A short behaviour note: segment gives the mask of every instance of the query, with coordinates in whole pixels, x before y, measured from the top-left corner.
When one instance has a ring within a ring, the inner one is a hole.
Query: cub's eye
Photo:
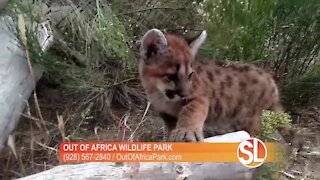
[[[171,81],[178,81],[179,77],[178,79],[178,74],[176,73],[174,74],[167,74],[167,78]]]
[[[188,80],[191,81],[194,74],[194,72],[191,72],[188,77]]]

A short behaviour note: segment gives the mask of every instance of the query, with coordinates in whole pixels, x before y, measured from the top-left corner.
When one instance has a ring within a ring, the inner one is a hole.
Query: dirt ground
[[[38,95],[43,121],[39,118],[39,114],[34,107],[34,101],[30,99],[29,105],[15,133],[16,141],[16,155],[7,147],[4,151],[3,155],[0,159],[0,179],[9,179],[21,177],[43,171],[59,165],[58,158],[58,147],[61,142],[66,141],[161,141],[165,139],[165,133],[162,121],[149,109],[145,117],[146,105],[142,104],[139,108],[132,110],[116,108],[118,110],[111,110],[105,107],[101,107],[91,106],[90,103],[80,109],[72,108],[72,102],[69,101],[70,96],[66,97],[63,92],[55,89],[47,88],[38,90]],[[313,106],[306,108],[298,108],[293,112],[292,116],[294,120],[294,128],[302,135],[305,143],[304,149],[295,156],[292,157],[290,165],[281,174],[281,179],[300,179],[309,180],[320,179],[320,107]],[[101,114],[101,111],[110,113]]]
[[[301,108],[294,111],[292,116],[295,121],[294,127],[302,136],[304,141],[304,145],[303,150],[295,155],[297,156],[292,155],[292,161],[288,167],[283,174],[283,179],[299,179],[304,180],[313,179],[320,180],[320,107],[313,106],[306,108]]]

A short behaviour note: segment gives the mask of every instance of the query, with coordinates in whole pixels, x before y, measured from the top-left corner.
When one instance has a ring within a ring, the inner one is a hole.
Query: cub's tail
[[[292,147],[296,148],[299,150],[297,151],[302,150],[304,143],[302,136],[295,131],[290,125],[284,125],[277,128],[278,132],[283,136],[284,140],[292,145]],[[274,101],[268,110],[269,110],[276,113],[283,113],[284,111],[284,109],[281,103],[280,96],[276,87],[275,90],[273,94],[273,97]]]

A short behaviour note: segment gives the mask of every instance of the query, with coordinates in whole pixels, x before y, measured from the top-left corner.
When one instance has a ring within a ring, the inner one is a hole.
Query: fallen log
[[[17,125],[20,119],[21,114],[25,108],[29,98],[35,87],[35,83],[40,79],[44,70],[41,66],[35,64],[31,65],[31,60],[27,59],[26,52],[22,47],[17,37],[17,25],[14,23],[12,18],[8,16],[2,16],[0,19],[0,37],[1,41],[0,46],[0,118],[0,152],[5,146],[6,141]],[[52,37],[48,38],[48,30],[44,23],[38,25],[37,32],[37,36],[40,44],[44,50],[47,49],[52,41]]]
[[[164,180],[171,179],[186,179],[190,180],[213,179],[226,179],[248,180],[252,178],[252,175],[255,169],[250,169],[239,163],[186,163],[188,162],[180,163],[162,163],[158,162],[128,163],[123,163],[125,164],[120,166],[110,162],[99,163],[93,162],[89,163],[66,165],[61,165],[40,173],[21,178],[21,180],[36,180],[45,179],[49,180],[58,179],[91,179],[124,180],[131,179],[135,180],[146,179]],[[204,140],[207,142],[239,142],[250,138],[249,134],[243,131],[238,131],[240,132],[231,133],[220,136],[211,137]]]
[[[29,98],[33,91],[36,83],[41,78],[44,71],[43,67],[35,64],[29,65],[25,52],[16,36],[17,34],[16,27],[17,25],[10,16],[0,16],[0,37],[1,41],[0,46],[0,118],[0,154],[6,145],[6,142],[10,143],[9,146],[14,146],[14,140],[14,136],[10,136],[18,124],[21,114],[25,108]],[[45,3],[42,3],[42,11],[44,19],[51,19],[55,25],[59,21],[74,10],[71,6],[54,6],[49,9]],[[37,24],[36,36],[43,51],[49,48],[49,47],[53,41],[53,32],[52,32],[48,21],[44,21],[43,23]],[[8,1],[9,0],[0,0],[0,11],[4,8]],[[30,0],[25,0],[26,6],[31,6],[34,2]],[[8,139],[11,139],[13,142],[9,142]],[[28,24],[33,22],[24,22]],[[33,73],[29,70],[32,69]],[[10,147],[14,150],[14,147]]]
[[[41,68],[37,67],[34,68],[34,77],[31,75],[28,64],[26,59],[25,54],[15,36],[14,32],[15,28],[13,24],[13,20],[9,16],[5,16],[0,18],[0,38],[2,42],[0,44],[0,111],[0,151],[2,150],[10,134],[16,126],[19,120],[21,113],[25,107],[26,103],[30,96],[35,86],[33,78],[37,81],[41,76],[43,70]]]

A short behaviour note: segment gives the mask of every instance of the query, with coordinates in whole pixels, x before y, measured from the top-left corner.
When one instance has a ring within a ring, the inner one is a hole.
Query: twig
[[[58,152],[58,150],[54,148],[50,147],[35,140],[36,143],[41,146],[48,149],[53,151]]]
[[[120,141],[124,141],[126,133],[126,129],[130,129],[128,130],[132,131],[130,127],[127,125],[127,121],[130,115],[130,113],[126,113],[120,120],[119,125],[120,131],[118,136],[122,136],[121,137]]]
[[[66,51],[70,53],[70,55],[74,57],[75,59],[74,58],[75,63],[76,63],[81,66],[85,66],[86,64],[87,59],[85,55],[82,54],[74,49],[70,47],[69,47],[68,43],[64,41],[62,37],[58,32],[56,29],[57,28],[52,27],[55,39],[59,42],[59,45],[63,48],[60,48],[64,51]]]
[[[286,176],[290,178],[295,179],[296,177],[295,176],[284,171],[280,172],[282,173]]]
[[[136,132],[139,128],[141,125],[142,124],[146,121],[145,117],[150,107],[151,103],[149,102],[148,101],[145,111],[141,120],[136,128],[130,136],[129,141],[133,141],[133,138]]]
[[[59,27],[62,22],[69,16],[73,13],[77,11],[75,10],[80,10],[80,12],[84,11],[85,9],[85,8],[89,7],[89,6],[92,2],[90,1],[86,4],[84,8],[80,8],[80,5],[79,5],[75,7],[74,6],[72,2],[73,1],[68,1],[71,5],[73,7],[72,11],[68,14],[66,15],[62,18],[61,19],[58,23],[56,23],[55,27],[61,28]]]
[[[149,8],[141,9],[129,12],[118,14],[121,15],[125,15],[137,13],[142,12],[153,10],[163,9],[168,10],[174,10],[172,11],[180,10],[184,10],[187,8],[185,7],[174,8],[168,7],[151,7],[153,8]]]
[[[39,118],[33,117],[28,113],[28,115],[24,114],[21,114],[22,117],[28,118],[35,121],[41,121]],[[36,122],[36,124],[37,124],[37,123]]]
[[[78,124],[76,128],[74,129],[72,133],[67,136],[69,137],[74,137],[76,132],[79,130],[82,125],[87,119],[86,116],[87,118],[88,112],[89,114],[92,109],[93,103],[88,103],[90,104],[86,104],[84,105],[86,109],[80,114],[81,120]]]
[[[21,112],[21,116],[28,118],[32,120],[34,120],[35,123],[40,130],[41,128],[41,120],[37,118],[32,117],[31,114],[30,110],[30,106],[27,100],[25,100],[26,105],[26,109],[27,115],[26,115],[22,113]]]
[[[62,138],[62,142],[65,142],[65,127],[62,115],[59,115],[57,111],[56,115],[57,113],[58,127],[58,128],[61,134]]]
[[[131,79],[126,79],[122,81],[118,82],[115,83],[110,86],[115,86],[126,83],[127,82],[137,80],[137,78],[129,78]]]
[[[144,119],[150,107],[151,103],[149,102],[148,101],[147,106],[143,115],[142,119]]]
[[[20,37],[25,50],[26,56],[27,61],[30,73],[33,81],[34,91],[33,95],[35,103],[35,106],[40,119],[47,134],[48,136],[49,134],[49,132],[46,127],[45,122],[42,115],[40,108],[40,107],[37,96],[36,89],[36,80],[34,74],[33,67],[32,69],[32,64],[30,58],[29,52],[27,48],[27,44],[26,29],[25,22],[23,16],[24,15],[19,15],[18,18],[18,27],[20,31]]]
[[[11,134],[10,134],[7,141],[7,144],[10,148],[14,155],[17,160],[18,158],[16,151],[15,139],[15,135]]]
[[[20,168],[21,172],[25,175],[27,174],[26,171],[26,170],[23,163],[22,159],[22,155],[23,157],[21,150],[19,156],[18,161]]]
[[[35,121],[36,125],[39,127],[37,123],[37,122],[41,122],[42,121],[38,118],[31,116],[28,112],[28,115],[24,114],[21,114],[22,117],[28,118],[34,121]],[[45,123],[52,125],[56,125],[56,123],[53,123],[48,121],[48,122]]]
[[[31,162],[32,166],[31,164],[33,170],[34,166],[34,148],[35,150],[34,145],[34,141],[35,137],[34,139],[33,136],[34,138],[33,133],[32,131],[31,138],[32,136],[30,143],[30,148],[31,152],[30,150],[31,154],[30,152],[31,160],[32,160]]]
[[[294,170],[290,170],[294,173],[300,175],[302,174],[302,172]]]
[[[8,171],[14,174],[19,177],[24,177],[24,175],[11,169]]]

